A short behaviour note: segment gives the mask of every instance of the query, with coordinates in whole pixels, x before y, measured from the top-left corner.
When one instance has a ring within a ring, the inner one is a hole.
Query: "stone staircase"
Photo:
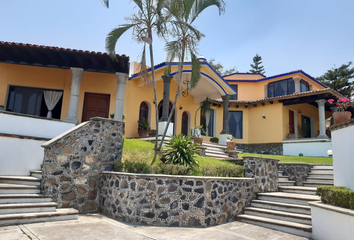
[[[215,159],[227,160],[231,159],[227,153],[224,151],[228,148],[226,146],[215,143],[207,142],[203,142],[202,146],[205,147],[206,147],[206,156],[208,157],[217,158]]]
[[[283,171],[278,171],[278,175],[279,179],[278,184],[279,182],[279,186],[294,186],[295,182],[296,181],[290,181],[288,176],[283,176]]]
[[[311,168],[311,173],[310,171],[309,175],[304,183],[304,186],[312,187],[325,186],[333,186],[334,184],[333,171],[333,165],[315,165]]]
[[[52,199],[51,196],[41,194],[40,183],[41,185],[41,171],[31,171],[31,176],[0,176],[0,226],[20,224],[51,221],[70,220],[78,220],[78,211],[70,208],[56,209],[57,205]]]

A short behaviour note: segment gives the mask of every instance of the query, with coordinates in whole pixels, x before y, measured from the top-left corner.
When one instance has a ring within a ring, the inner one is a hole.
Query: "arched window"
[[[273,97],[281,96],[285,95],[292,94],[295,92],[295,86],[294,81],[291,77],[290,79],[288,79],[272,82],[268,84],[268,92],[267,96],[268,98]]]
[[[146,102],[142,102],[140,105],[139,116],[139,122],[143,122],[148,121],[149,113],[149,107],[147,103]]]
[[[188,131],[189,132],[188,130],[189,120],[188,114],[185,110],[182,115],[181,133],[181,134],[186,135],[188,135]]]
[[[304,92],[309,91],[310,87],[309,88],[309,83],[303,80],[301,80],[300,83],[300,92]]]
[[[163,110],[163,100],[161,100],[158,106],[159,119],[161,119]],[[167,114],[170,114],[172,109],[173,104],[170,101],[169,104],[169,113]],[[174,123],[175,113],[173,113],[173,115],[171,119],[171,123]]]

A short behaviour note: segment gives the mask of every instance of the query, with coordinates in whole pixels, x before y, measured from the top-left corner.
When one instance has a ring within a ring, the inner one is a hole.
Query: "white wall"
[[[349,189],[354,190],[354,125],[348,127],[333,131],[331,132],[332,138],[333,161],[334,175],[334,186],[345,186]]]
[[[294,140],[284,140],[283,143],[283,155],[298,156],[300,152],[301,153],[305,156],[311,156],[328,157],[327,152],[328,150],[332,149],[332,144],[330,140],[311,139],[307,140],[298,140],[292,139]]]
[[[312,228],[312,238],[316,240],[350,240],[354,239],[354,216],[333,211],[328,210],[314,206],[314,205],[310,204],[311,206]],[[328,208],[334,208],[341,209],[341,208],[328,205]],[[344,211],[353,211],[348,209],[344,209]]]
[[[0,112],[0,133],[12,134],[17,135],[38,137],[45,138],[52,138],[74,127],[76,125],[73,123],[71,123],[53,120],[49,120],[31,117],[22,116],[4,113],[5,112]]]
[[[29,170],[40,170],[40,165],[42,164],[44,155],[44,150],[41,146],[45,141],[32,140],[28,139],[23,139],[7,137],[0,137],[0,175],[30,175]]]

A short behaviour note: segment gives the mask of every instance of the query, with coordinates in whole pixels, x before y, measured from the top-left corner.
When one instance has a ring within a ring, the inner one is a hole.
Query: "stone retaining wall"
[[[288,176],[289,180],[291,181],[295,181],[295,186],[304,186],[303,182],[305,181],[308,176],[310,171],[311,171],[312,166],[311,164],[303,163],[279,163],[278,165],[278,169],[279,171],[283,171],[282,175],[284,176]]]
[[[254,179],[246,178],[214,178],[182,176],[133,174],[127,173],[107,172],[103,172],[100,179],[100,204],[103,214],[122,221],[133,224],[160,226],[191,227],[205,227],[220,224],[234,220],[235,216],[241,213],[244,206],[249,205],[251,200],[255,197],[254,190]]]
[[[255,193],[262,192],[269,192],[278,191],[278,164],[279,160],[275,159],[256,157],[250,156],[246,156],[248,157],[243,157],[243,161],[245,166],[245,178],[255,178]]]
[[[114,165],[114,154],[116,159],[121,159],[122,149],[122,135],[124,122],[122,122],[96,117],[87,122],[81,124],[61,135],[42,145],[44,148],[44,158],[42,166],[43,175],[42,178],[42,193],[53,195],[54,200],[58,203],[58,208],[63,208],[72,207],[79,210],[82,213],[96,211],[99,204],[98,180],[102,171],[107,170],[112,170]]]
[[[283,143],[275,143],[255,144],[239,144],[237,143],[236,145],[236,149],[241,149],[245,152],[251,153],[262,154],[279,155],[283,155]]]

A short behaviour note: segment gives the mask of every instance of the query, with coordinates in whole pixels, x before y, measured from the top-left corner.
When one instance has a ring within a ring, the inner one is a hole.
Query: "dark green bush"
[[[200,153],[200,150],[196,149],[197,144],[194,143],[191,136],[189,135],[185,136],[181,134],[176,136],[172,136],[171,140],[167,143],[166,144],[167,150],[165,154],[163,154],[163,156],[166,160],[167,164],[171,163],[171,164],[187,166],[189,168],[193,170],[198,164],[198,163],[194,156],[195,155]]]
[[[233,166],[225,166],[207,167],[202,167],[202,174],[203,176],[222,177],[242,177],[243,175],[244,170],[244,166],[240,166],[237,165]]]
[[[209,141],[211,142],[218,143],[219,141],[220,140],[216,137],[212,137],[212,139],[211,137]]]
[[[324,203],[336,206],[350,209],[354,209],[354,191],[350,190],[349,191],[346,187],[338,186],[330,186],[328,187],[318,187],[317,190],[316,194],[321,197],[321,201]]]

